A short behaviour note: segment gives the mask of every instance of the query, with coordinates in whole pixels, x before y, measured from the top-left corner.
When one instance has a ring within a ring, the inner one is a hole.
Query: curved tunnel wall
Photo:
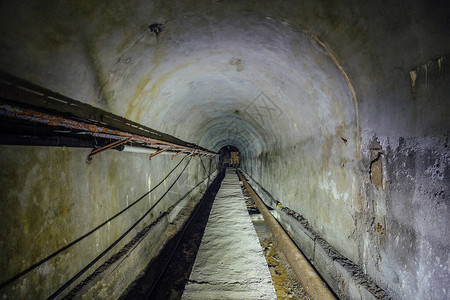
[[[284,205],[304,216],[314,230],[340,253],[357,264],[381,286],[395,297],[407,299],[415,296],[441,298],[450,292],[442,289],[449,284],[449,239],[440,237],[449,236],[448,180],[449,176],[448,131],[449,127],[448,88],[448,17],[438,4],[432,6],[424,1],[388,3],[334,3],[327,1],[282,2],[275,6],[269,1],[243,3],[142,1],[121,1],[72,4],[62,4],[50,1],[40,5],[28,3],[2,3],[2,42],[0,62],[3,70],[58,92],[215,151],[226,145],[236,146],[242,154],[242,168]],[[375,144],[383,149],[382,179],[378,187],[371,182],[371,170],[375,158],[372,149]],[[152,23],[163,23],[163,31],[157,35],[147,28]],[[19,174],[29,173],[26,165],[16,167]],[[200,178],[203,172],[198,166],[193,172]],[[159,172],[167,166],[163,163],[154,169]],[[121,181],[117,178],[108,183],[114,185]],[[55,160],[44,163],[51,165],[59,163]]]

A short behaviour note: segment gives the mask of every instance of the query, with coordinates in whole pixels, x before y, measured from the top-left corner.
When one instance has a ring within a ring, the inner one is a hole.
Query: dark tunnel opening
[[[218,151],[219,155],[219,161],[218,163],[220,167],[239,167],[240,165],[240,152],[238,148],[234,146],[230,145],[226,145],[228,146],[224,146]]]

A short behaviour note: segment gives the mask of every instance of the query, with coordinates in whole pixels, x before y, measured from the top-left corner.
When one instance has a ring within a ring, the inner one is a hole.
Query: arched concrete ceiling
[[[134,120],[216,151],[228,144],[236,146],[244,153],[256,155],[268,149],[274,149],[316,136],[321,136],[333,133],[340,127],[355,126],[356,114],[353,99],[345,78],[327,52],[311,37],[295,29],[286,22],[253,13],[246,12],[223,19],[218,16],[200,16],[201,21],[193,22],[184,17],[166,22],[162,33],[158,36],[149,32],[139,40],[139,46],[127,51],[134,74],[139,74],[140,85],[136,87],[136,80],[127,82],[120,80],[107,84],[110,90],[124,89],[122,96],[109,99],[116,111],[126,111],[125,116]],[[114,78],[126,73],[129,65],[117,64],[112,70]]]
[[[117,1],[109,4],[85,5],[79,4],[52,6],[51,20],[54,24],[48,25],[42,20],[42,31],[49,31],[55,45],[49,52],[53,52],[59,69],[68,69],[64,59],[69,57],[75,66],[71,75],[75,82],[72,88],[65,86],[66,94],[77,93],[76,97],[148,126],[216,151],[228,144],[236,146],[246,155],[256,156],[269,149],[276,150],[302,141],[312,137],[316,138],[342,130],[351,136],[356,136],[357,114],[353,97],[345,78],[325,48],[299,26],[271,15],[244,9],[245,4],[230,4],[225,11],[219,4],[189,6],[188,2],[178,3],[135,1],[126,5]],[[86,93],[75,86],[78,76],[84,76],[82,82],[88,82],[88,77],[95,77],[99,91],[86,85]],[[32,44],[48,43],[50,37],[34,36],[24,33]],[[154,22],[163,24],[163,31],[158,36],[147,27]],[[23,15],[35,15],[38,8],[21,7]],[[47,64],[46,68],[50,74],[55,67]],[[37,48],[30,55],[41,56]],[[80,47],[87,56],[81,58]],[[30,21],[23,16],[24,22]]]

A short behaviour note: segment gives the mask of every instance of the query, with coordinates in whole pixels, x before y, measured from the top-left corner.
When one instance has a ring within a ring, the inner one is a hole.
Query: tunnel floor
[[[224,180],[214,202],[200,247],[182,299],[276,299],[276,296],[270,272],[260,246],[258,237],[247,210],[238,177],[233,168],[227,168]]]
[[[220,173],[205,193],[196,213],[192,213],[192,218],[185,230],[168,242],[158,258],[147,266],[145,274],[133,283],[120,299],[168,299],[172,300],[187,299],[309,299],[274,239],[270,230],[240,181],[234,168],[228,168]]]

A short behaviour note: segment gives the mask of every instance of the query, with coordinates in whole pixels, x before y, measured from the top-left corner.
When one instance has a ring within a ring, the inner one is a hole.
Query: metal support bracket
[[[155,156],[166,151],[173,149],[175,147],[167,147],[167,148],[159,150],[154,153],[153,153],[150,155],[149,160],[150,160]]]
[[[95,149],[92,150],[87,159],[87,162],[91,161],[94,156],[105,151],[116,147],[125,143],[129,142],[132,138],[131,137],[123,140],[119,140],[109,144],[103,147]]]
[[[186,149],[182,151],[175,154],[170,158],[173,159],[179,155],[181,154],[189,151],[189,149]]]

